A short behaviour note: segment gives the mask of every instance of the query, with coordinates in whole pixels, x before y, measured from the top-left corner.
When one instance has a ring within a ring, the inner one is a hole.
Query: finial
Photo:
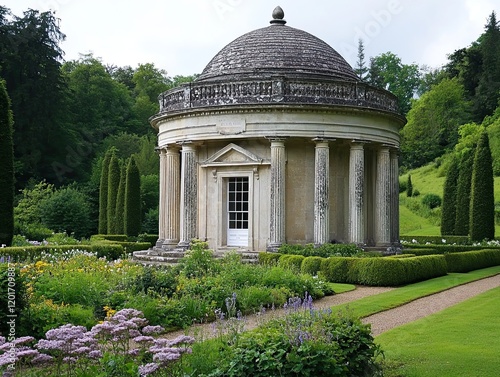
[[[284,20],[284,13],[283,9],[279,6],[278,6],[273,10],[272,14],[273,20],[270,21],[271,24],[277,24],[282,25],[286,24],[286,20]]]

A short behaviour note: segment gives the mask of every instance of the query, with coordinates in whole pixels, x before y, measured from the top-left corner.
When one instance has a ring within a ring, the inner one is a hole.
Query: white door
[[[228,180],[228,185],[227,206],[228,214],[227,245],[229,246],[248,247],[249,212],[249,181],[248,177],[230,177]]]

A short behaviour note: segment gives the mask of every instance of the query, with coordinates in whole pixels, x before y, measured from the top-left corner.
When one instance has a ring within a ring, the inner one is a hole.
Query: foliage
[[[118,219],[116,215],[117,205],[117,198],[119,190],[120,178],[120,168],[119,161],[116,155],[116,153],[112,153],[109,164],[108,177],[108,185],[107,206],[107,234],[119,234],[124,231],[119,229]]]
[[[441,225],[441,235],[454,235],[456,226],[455,225],[457,208],[457,187],[459,175],[459,162],[457,158],[453,156],[452,161],[448,169],[443,190],[442,216]]]
[[[487,249],[483,250],[455,253],[448,253],[444,255],[447,263],[449,272],[467,272],[488,267],[496,266],[500,265],[500,249]]]
[[[66,245],[48,245],[32,246],[12,247],[0,248],[0,256],[10,257],[12,261],[19,262],[28,262],[38,260],[48,255],[51,255],[55,257],[63,255],[63,256],[67,253],[72,253],[76,251],[94,253],[98,257],[104,257],[113,260],[117,259],[123,255],[124,251],[122,246],[120,245],[109,243],[94,243],[90,244]]]
[[[485,239],[494,239],[495,228],[494,215],[494,190],[493,175],[491,151],[490,152],[488,134],[484,132],[479,141],[475,154],[473,167],[471,187],[470,218],[470,236],[472,241],[481,241]]]
[[[116,216],[116,226],[115,233],[122,234],[125,232],[124,218],[125,202],[126,173],[126,167],[123,163],[120,170],[120,177],[116,201],[115,218]]]
[[[0,78],[0,244],[11,245],[14,229],[14,173],[13,128],[13,119],[10,100],[6,90],[6,83]]]
[[[92,222],[90,216],[90,210],[86,196],[74,188],[69,187],[57,190],[48,198],[44,199],[39,205],[41,218],[43,224],[57,232],[65,232],[69,234],[73,234],[78,238],[86,237],[90,236]]]
[[[294,255],[284,254],[279,258],[278,262],[278,266],[289,269],[296,272],[300,272],[302,263],[305,257],[301,255]]]
[[[103,234],[107,234],[108,224],[108,218],[107,214],[108,206],[108,177],[110,162],[112,154],[112,150],[111,149],[106,152],[102,164],[100,179],[99,194],[99,218],[98,233]]]
[[[454,234],[458,236],[469,236],[470,210],[471,184],[474,159],[474,149],[468,149],[462,154],[461,158],[457,183],[456,211],[455,230]]]
[[[125,209],[124,213],[125,223],[125,233],[130,236],[137,236],[141,230],[141,199],[140,174],[136,164],[134,156],[131,156],[128,163],[126,173],[125,203]]]
[[[298,245],[283,244],[278,250],[278,252],[284,254],[288,254],[301,255],[306,257],[309,256],[319,256],[323,257],[338,256],[352,256],[358,253],[364,251],[354,244],[341,244],[327,243],[316,247],[314,244]]]
[[[410,168],[418,167],[430,162],[447,152],[452,150],[458,140],[458,126],[469,121],[469,104],[464,99],[464,90],[459,81],[446,79],[442,81],[415,101],[407,115],[408,121],[401,132],[402,142],[403,166]]]
[[[433,194],[427,194],[423,196],[422,200],[422,204],[430,208],[431,209],[437,208],[437,207],[441,206],[442,201],[440,196],[439,195]]]
[[[451,244],[466,245],[470,243],[469,237],[465,236],[447,236],[445,239],[441,236],[405,236],[400,236],[400,241],[406,245],[406,243],[411,243],[411,246],[415,245],[424,244],[444,244],[442,243]]]
[[[317,275],[318,271],[320,270],[320,266],[323,259],[324,258],[315,256],[317,257],[311,256],[313,257],[307,257],[302,261],[301,268],[301,272],[307,274],[313,275],[313,276]]]
[[[413,187],[411,177],[411,175],[409,174],[407,179],[406,190],[406,196],[408,197],[412,197],[413,195]]]
[[[42,201],[50,197],[54,192],[54,185],[50,184],[45,181],[40,181],[33,186],[24,188],[21,192],[21,197],[17,205],[14,209],[14,214],[16,222],[23,228],[32,225],[41,224],[42,220],[39,206]]]
[[[364,80],[368,72],[368,69],[366,65],[364,49],[364,44],[362,39],[358,39],[358,48],[356,66],[354,70],[355,72],[361,80]]]
[[[367,78],[367,82],[377,87],[388,90],[397,96],[401,113],[406,114],[410,109],[411,105],[411,101],[419,86],[420,82],[420,70],[416,64],[403,64],[400,58],[391,52],[387,52],[374,57],[370,58],[370,65]]]
[[[303,301],[298,298],[290,299],[287,307],[290,314],[282,319],[274,320],[253,331],[241,334],[235,343],[227,347],[221,347],[220,361],[213,365],[210,376],[274,376],[281,375],[320,376],[372,375],[378,369],[375,360],[380,351],[374,342],[368,326],[344,313],[334,314],[313,309],[308,297]]]

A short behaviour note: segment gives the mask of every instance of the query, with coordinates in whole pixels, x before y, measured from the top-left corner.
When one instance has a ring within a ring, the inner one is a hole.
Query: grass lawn
[[[500,303],[500,288],[496,288],[443,311],[389,331],[378,336],[376,340],[381,346],[385,353],[386,368],[384,376],[389,377],[469,377],[473,376],[484,377],[500,375],[500,338],[498,334]]]
[[[468,273],[453,273],[440,277],[398,288],[394,290],[376,295],[367,297],[353,302],[332,307],[333,310],[348,310],[358,317],[364,317],[405,304],[421,297],[423,297],[446,290],[450,288],[493,275],[500,274],[500,266],[496,266],[480,270],[472,271]]]

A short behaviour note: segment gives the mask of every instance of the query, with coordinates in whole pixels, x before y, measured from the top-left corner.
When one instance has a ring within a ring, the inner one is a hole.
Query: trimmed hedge
[[[106,257],[107,259],[114,260],[120,258],[124,252],[123,246],[115,243],[96,243],[94,244],[66,245],[27,246],[25,247],[12,247],[0,248],[0,256],[10,257],[13,262],[21,262],[29,260],[35,260],[39,259],[42,253],[53,254],[58,254],[73,250],[79,250],[96,253],[98,257]]]
[[[142,242],[147,242],[152,246],[154,246],[156,243],[159,237],[157,234],[141,234],[137,237],[137,241]]]
[[[444,254],[448,267],[448,272],[467,272],[479,269],[500,265],[500,249],[484,249],[484,250],[456,253]]]
[[[354,244],[340,244],[326,243],[328,244],[323,244],[317,247],[313,244],[300,245],[294,244],[285,244],[279,247],[278,252],[282,254],[302,255],[306,257],[313,256],[326,257],[336,256],[349,257],[364,251]]]
[[[260,252],[258,255],[258,260],[259,264],[263,265],[267,265],[276,266],[278,263],[279,258],[284,254],[279,253],[265,252]]]
[[[99,234],[91,236],[91,240],[106,240],[113,241],[124,242],[128,241],[127,235],[123,234]]]
[[[442,240],[445,239],[447,244],[453,244],[466,245],[471,243],[468,236],[454,236],[450,235],[448,236],[400,236],[400,241],[403,241],[412,243],[414,239],[419,244],[412,244],[412,245],[424,244],[429,243],[437,245],[441,245],[443,244]]]
[[[304,273],[309,274],[314,276],[317,275],[320,269],[321,264],[324,258],[315,256],[310,256],[312,257],[306,257],[302,262],[301,268],[301,272]]]
[[[281,256],[278,261],[278,266],[281,267],[290,269],[296,272],[300,272],[302,263],[305,258],[304,256],[300,255],[288,255],[284,254],[286,255],[281,255]]]
[[[460,252],[464,252],[481,250],[488,249],[498,249],[498,246],[489,246],[479,245],[475,246],[471,245],[432,245],[413,245],[407,249],[404,249],[403,253],[410,253],[419,254],[419,250],[431,250],[435,251],[431,254],[442,254]]]
[[[333,257],[323,260],[321,263],[319,274],[321,278],[331,282],[369,285],[376,286],[397,286],[417,282],[440,276],[446,275],[447,271],[446,261],[444,256],[436,255],[428,256],[400,258],[389,257],[379,258],[349,258]]]
[[[429,248],[416,248],[414,249],[403,249],[401,256],[411,255],[414,256],[437,255],[442,254],[444,253],[439,252],[435,249]]]

